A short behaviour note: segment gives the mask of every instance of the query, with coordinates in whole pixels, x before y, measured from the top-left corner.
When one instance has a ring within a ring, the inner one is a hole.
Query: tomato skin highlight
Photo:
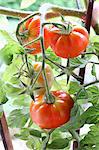
[[[32,101],[30,107],[30,115],[32,119],[33,123],[34,122],[40,127],[44,129],[51,129],[59,127],[64,124],[70,120],[70,113],[72,108],[74,104],[74,102],[72,98],[71,99],[70,95],[63,91],[53,91],[50,93],[54,96],[55,100],[55,103],[51,104],[47,104],[44,100],[44,95],[40,95],[36,96],[35,102]]]
[[[69,34],[61,33],[60,29],[59,29],[56,27],[52,27],[49,32],[49,44],[57,56],[61,57],[62,58],[73,58],[78,56],[85,50],[88,45],[89,41],[88,38],[88,34],[87,30],[83,27],[77,26],[75,26]]]
[[[29,19],[21,26],[19,31],[21,31],[19,32],[24,34],[24,36],[20,39],[22,40],[22,44],[27,44],[29,42],[34,40],[39,37],[40,31],[40,17],[38,16],[34,16],[34,17]],[[34,50],[30,52],[30,54],[35,55],[41,52],[41,46],[40,41],[37,41],[37,42],[27,45],[26,48],[31,49],[32,49]],[[48,41],[47,38],[48,40],[48,35],[49,31],[47,27],[44,27],[44,43],[45,49],[47,49],[49,45]]]

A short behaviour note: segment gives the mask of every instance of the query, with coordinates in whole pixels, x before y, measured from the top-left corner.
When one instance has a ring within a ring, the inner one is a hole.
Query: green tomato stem
[[[99,63],[98,62],[94,62],[90,61],[87,63],[92,63],[98,65],[99,65]]]
[[[72,136],[78,143],[78,149],[80,146],[80,138],[77,132],[76,131],[71,129],[70,131],[69,129],[69,131]]]
[[[97,80],[92,82],[91,82],[87,84],[82,85],[85,87],[98,83],[99,83],[99,80]]]
[[[25,47],[32,44],[33,43],[38,42],[36,41],[40,40],[40,37],[37,37],[37,38],[23,45],[23,47]]]
[[[98,58],[99,56],[97,53],[93,52],[84,52],[80,55],[96,55]]]
[[[42,150],[46,150],[48,143],[50,139],[51,134],[54,130],[53,129],[47,133],[47,136],[44,141],[42,146]]]

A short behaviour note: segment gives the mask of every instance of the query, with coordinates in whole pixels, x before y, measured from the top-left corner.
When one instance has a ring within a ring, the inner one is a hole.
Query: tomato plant
[[[22,35],[21,39],[23,44],[27,44],[27,43],[32,41],[38,37],[39,37],[40,31],[40,17],[38,16],[34,16],[34,17],[29,19],[23,24],[22,25],[20,28],[20,32]],[[41,50],[40,41],[36,41],[33,43],[29,44],[26,46],[25,47],[29,50],[30,48],[30,53],[34,55],[35,55],[41,52]],[[44,40],[45,48],[47,49],[49,45],[48,44],[47,37],[48,39],[48,30],[46,26],[44,29]]]
[[[4,113],[7,113],[7,118],[8,126],[12,128],[18,128],[18,132],[15,134],[16,138],[24,140],[29,149],[43,150],[58,149],[68,150],[72,148],[73,150],[77,149],[82,150],[98,150],[99,148],[99,85],[99,79],[98,70],[99,60],[99,38],[95,29],[92,24],[91,31],[90,29],[92,17],[97,20],[97,16],[95,17],[92,12],[93,2],[95,0],[90,0],[87,11],[76,9],[70,9],[62,7],[45,4],[40,7],[39,12],[15,11],[0,7],[0,12],[12,17],[15,16],[22,20],[17,24],[17,20],[7,17],[6,20],[4,16],[0,17],[1,21],[0,28],[0,50],[0,116],[0,123],[1,131],[5,135],[1,134],[3,141],[5,140],[4,146],[8,144],[5,137],[9,137],[8,135]],[[11,26],[15,27],[12,23],[14,20],[17,27],[13,32]],[[7,22],[10,22],[11,32],[8,28]],[[86,16],[85,22],[82,22],[82,16]],[[26,4],[26,0],[22,0],[22,5]],[[31,5],[32,1],[27,1],[28,5]],[[46,12],[47,8],[52,10]],[[73,3],[70,1],[64,4]],[[16,38],[14,35],[16,29]],[[63,58],[71,58],[69,59],[61,59]],[[68,14],[72,17],[67,17]],[[10,143],[6,149],[9,147]],[[22,150],[25,149],[21,147]]]
[[[55,102],[52,104],[47,104],[44,99],[44,95],[39,95],[35,98],[35,102],[32,102],[30,106],[30,115],[33,121],[34,122],[42,128],[47,129],[57,128],[58,127],[69,121],[70,117],[70,113],[74,103],[72,97],[71,99],[70,95],[63,91],[52,91],[51,93],[54,98]]]
[[[63,34],[62,31],[62,30],[54,26],[54,27],[51,28],[49,32],[49,42],[51,47],[57,56],[64,58],[72,58],[76,57],[81,54],[85,50],[88,45],[88,34],[87,30],[83,27],[79,26],[74,26],[70,33],[69,34],[64,32]]]

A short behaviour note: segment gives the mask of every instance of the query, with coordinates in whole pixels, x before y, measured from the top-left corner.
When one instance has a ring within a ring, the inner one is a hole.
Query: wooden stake
[[[1,119],[0,120],[0,131],[3,143],[5,150],[14,150],[13,147],[11,139],[9,132],[9,131],[6,119],[4,112],[3,111],[3,115]]]
[[[94,0],[89,0],[89,2],[87,10],[86,19],[85,26],[89,34],[90,34],[90,28],[91,24],[92,14],[93,8]],[[80,84],[82,85],[84,82],[85,71],[85,67],[83,68],[81,68],[79,72],[79,76],[83,77],[82,78],[82,80]],[[73,150],[77,150],[78,146],[78,142],[76,141],[74,141],[73,144]],[[77,130],[77,131],[79,135],[80,129]],[[82,58],[84,57],[83,55]]]

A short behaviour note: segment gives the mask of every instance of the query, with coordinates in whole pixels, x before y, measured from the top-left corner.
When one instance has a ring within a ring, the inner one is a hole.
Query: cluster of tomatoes
[[[74,102],[71,96],[67,93],[63,91],[51,91],[50,94],[50,98],[53,98],[54,102],[52,103],[47,103],[46,100],[45,94],[46,92],[44,84],[44,78],[42,72],[41,72],[37,80],[37,83],[39,87],[41,87],[36,93],[35,99],[36,100],[31,102],[30,109],[30,115],[33,121],[34,122],[42,128],[47,129],[57,128],[58,127],[64,124],[70,120],[70,113],[72,108],[74,104]],[[67,34],[67,32],[63,31],[59,28],[57,26],[51,25],[49,26],[44,26],[44,46],[46,50],[49,46],[50,46],[57,56],[61,57],[62,58],[72,58],[76,57],[82,53],[84,51],[88,44],[88,34],[87,30],[83,27],[79,26],[74,26],[71,31]],[[21,38],[23,44],[29,43],[31,41],[39,37],[40,31],[40,17],[38,16],[33,16],[35,17],[29,19],[21,26],[20,31],[24,36]],[[40,42],[39,40],[29,44],[27,44],[25,48],[29,49],[33,49],[30,53],[34,55],[35,55],[41,52],[41,47]],[[49,88],[51,88],[54,78],[54,76],[52,70],[50,66],[46,64],[45,66],[45,70]],[[42,67],[42,63],[40,62],[36,62],[33,67],[35,72],[38,73]]]

